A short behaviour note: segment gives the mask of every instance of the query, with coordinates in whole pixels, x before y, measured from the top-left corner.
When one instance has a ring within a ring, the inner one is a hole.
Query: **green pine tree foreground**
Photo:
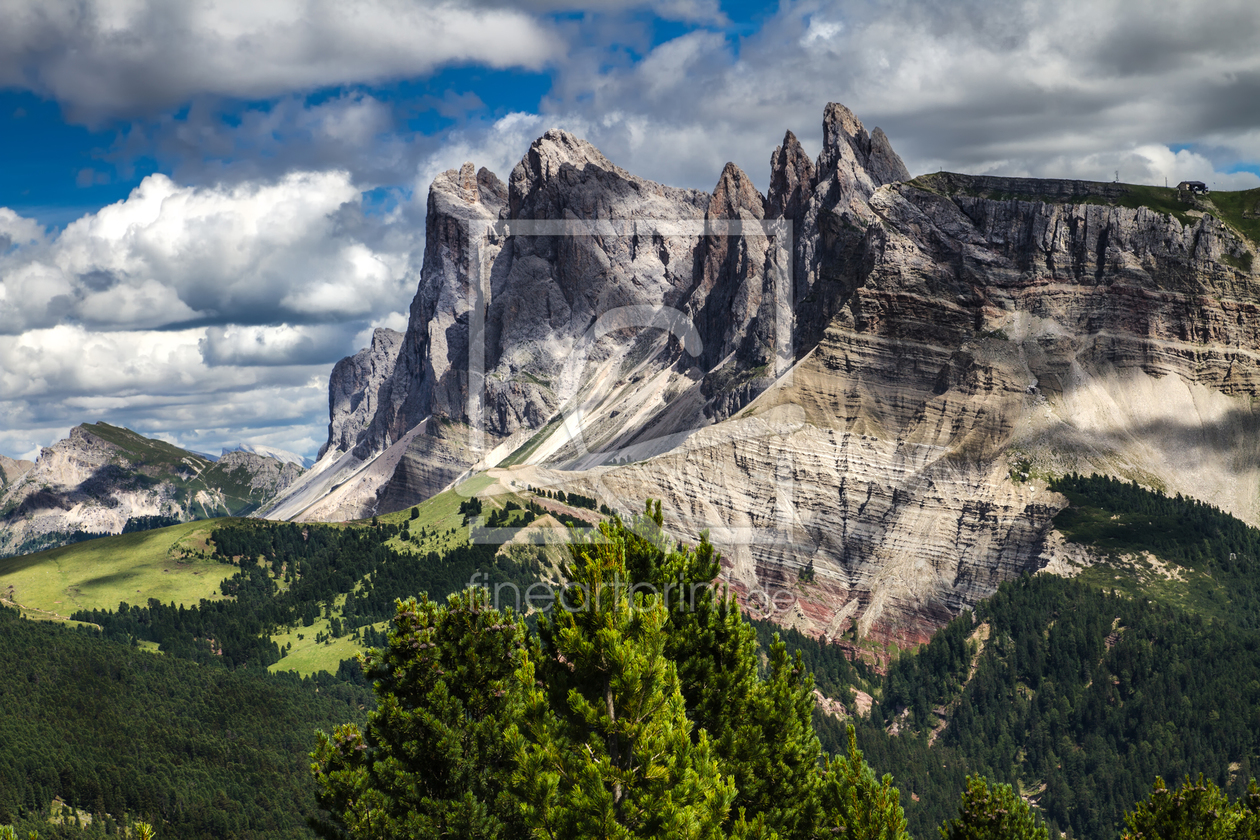
[[[1162,778],[1157,778],[1151,795],[1125,816],[1125,829],[1122,833],[1122,840],[1255,840],[1260,837],[1260,789],[1252,779],[1246,794],[1231,805],[1225,793],[1200,775],[1196,782],[1186,778],[1182,786],[1174,791],[1168,790]]]
[[[599,539],[573,545],[560,604],[531,637],[519,616],[492,608],[485,590],[466,590],[440,605],[425,599],[400,602],[387,646],[362,657],[379,704],[364,729],[352,724],[320,737],[312,766],[327,817],[313,826],[325,837],[382,838],[772,838],[861,837],[901,840],[907,836],[898,793],[887,776],[879,783],[851,739],[849,755],[825,762],[811,724],[813,678],[776,638],[764,674],[759,674],[756,634],[729,596],[711,589],[719,558],[706,538],[695,548],[676,547],[662,534],[660,505],[650,505],[628,524],[615,517],[601,527]]]
[[[1028,803],[1015,794],[1010,785],[994,784],[979,776],[969,776],[961,798],[958,817],[940,827],[941,840],[1048,840],[1048,830],[1034,813]]]
[[[350,723],[320,737],[311,764],[326,815],[311,826],[329,838],[549,838],[696,838],[908,840],[907,820],[891,775],[878,778],[864,757],[851,724],[843,755],[825,757],[813,726],[813,677],[776,635],[766,651],[731,597],[710,587],[719,569],[719,556],[705,537],[694,548],[675,546],[664,537],[659,502],[627,523],[615,517],[601,525],[599,539],[573,544],[559,603],[531,635],[520,615],[492,608],[487,590],[466,590],[440,604],[426,599],[401,601],[386,646],[361,657],[379,701],[364,728]],[[1158,779],[1152,794],[1126,815],[1122,840],[1260,840],[1260,793],[1255,784],[1232,805],[1222,791],[1201,779],[1172,792]],[[1050,832],[1038,811],[1007,785],[968,775],[956,815],[938,828],[943,840],[1048,840]],[[970,619],[926,652],[955,643],[961,670],[972,657],[964,641]],[[870,749],[880,743],[873,720],[860,722]],[[1108,602],[1101,626],[1111,630],[1114,605]],[[883,691],[896,699],[898,669]],[[916,678],[901,693],[924,693]],[[1090,647],[1083,655],[1093,662],[1100,653]]]

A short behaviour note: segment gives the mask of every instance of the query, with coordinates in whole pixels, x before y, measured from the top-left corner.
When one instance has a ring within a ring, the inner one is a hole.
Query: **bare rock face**
[[[782,146],[777,147],[771,158],[771,178],[766,205],[766,214],[772,217],[788,218],[797,222],[801,220],[813,194],[814,178],[814,165],[793,133],[787,130]]]
[[[345,451],[355,448],[368,430],[377,411],[382,390],[393,374],[405,336],[393,330],[381,328],[374,331],[371,346],[337,363],[330,378],[329,393],[330,424],[328,441],[322,446],[319,454],[321,458],[330,449]]]
[[[36,462],[0,462],[6,477],[11,463],[23,470],[0,488],[0,557],[64,545],[86,534],[100,535],[121,533],[130,521],[143,517],[161,517],[179,522],[209,515],[237,515],[250,512],[289,488],[303,472],[300,466],[249,452],[229,452],[216,462],[161,441],[145,438],[127,429],[101,423],[76,426],[67,438],[43,450]]]
[[[1046,477],[1072,470],[1114,475],[1209,501],[1252,523],[1260,523],[1260,287],[1250,268],[1256,245],[1199,207],[1169,213],[1124,185],[938,174],[912,179],[881,130],[867,130],[848,109],[834,103],[825,109],[823,149],[812,162],[790,131],[773,155],[769,190],[763,197],[740,169],[728,163],[712,194],[673,189],[625,174],[586,142],[554,130],[536,141],[504,185],[470,165],[437,178],[431,190],[425,265],[397,366],[376,390],[374,416],[356,415],[354,437],[331,438],[322,463],[293,486],[306,495],[279,510],[314,518],[404,508],[474,471],[489,469],[502,483],[577,490],[623,511],[638,509],[645,497],[662,498],[670,529],[691,540],[707,529],[724,552],[723,579],[758,613],[833,639],[848,631],[913,644],[1013,576],[1045,567],[1062,548],[1052,537],[1051,519],[1066,501],[1047,489]]]
[[[425,262],[411,320],[394,368],[380,385],[359,370],[383,355],[374,348],[339,363],[333,374],[330,438],[320,457],[341,466],[313,470],[305,484],[358,482],[336,510],[359,515],[435,493],[469,469],[501,457],[555,418],[562,407],[582,400],[589,440],[557,442],[555,456],[579,462],[596,446],[602,451],[660,440],[718,420],[747,403],[769,380],[745,383],[733,399],[727,381],[765,363],[767,328],[759,321],[767,281],[768,239],[695,235],[706,223],[732,221],[760,226],[765,200],[742,171],[729,165],[713,194],[672,188],[638,178],[613,165],[590,144],[561,131],[550,131],[534,143],[505,186],[491,173],[468,165],[438,177],[430,189]],[[391,481],[353,476],[412,431]],[[324,510],[280,503],[265,515],[307,516]],[[670,330],[660,311],[691,319],[691,330]],[[585,225],[590,219],[609,223],[607,228]],[[470,402],[470,377],[479,383]]]
[[[17,481],[24,473],[34,466],[33,462],[22,460],[12,459],[0,454],[0,488]]]
[[[243,486],[248,488],[248,496],[268,499],[274,497],[292,485],[304,472],[303,468],[294,463],[280,460],[276,458],[242,450],[236,450],[224,454],[215,464],[213,471],[231,476]]]

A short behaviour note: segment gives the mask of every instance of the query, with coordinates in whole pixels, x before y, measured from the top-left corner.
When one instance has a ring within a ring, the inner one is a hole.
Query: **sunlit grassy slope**
[[[472,493],[482,489],[494,481],[478,475],[457,490],[446,491],[415,506],[416,518],[412,519],[411,509],[378,516],[378,522],[399,525],[406,523],[412,539],[405,542],[397,535],[386,543],[396,551],[423,555],[431,551],[441,553],[466,543],[470,536],[458,507]],[[331,638],[329,620],[321,617],[310,627],[282,628],[270,638],[282,648],[292,645],[287,655],[268,669],[274,672],[292,670],[308,676],[321,670],[335,673],[341,661],[363,650],[361,643],[347,635],[339,638]],[[334,603],[334,610],[338,612],[346,600],[343,594]],[[382,622],[371,626],[382,632],[389,627],[389,622]],[[367,525],[371,520],[364,520],[350,525]],[[316,641],[317,635],[326,638],[321,642]]]
[[[99,539],[29,555],[0,559],[0,597],[23,608],[30,617],[65,622],[77,609],[116,609],[120,601],[142,605],[151,598],[191,606],[203,599],[221,599],[219,584],[237,572],[240,567],[208,559],[213,551],[209,541],[215,528],[241,521],[227,518],[192,522],[166,528]],[[394,536],[387,544],[399,553],[422,557],[434,552],[441,555],[468,542],[470,532],[458,507],[473,493],[487,489],[496,479],[477,475],[460,486],[421,503],[412,508],[378,517],[379,523],[405,527],[409,540]],[[335,673],[341,661],[362,650],[359,632],[333,638],[329,618],[322,615],[310,626],[281,626],[270,638],[288,653],[270,669],[308,675],[322,670]],[[504,500],[523,501],[514,494],[484,500],[487,511],[501,506]],[[329,605],[332,617],[340,616],[346,596],[343,592]],[[332,527],[371,527],[370,519]],[[372,626],[377,630],[387,630],[387,621]]]
[[[236,572],[236,567],[208,559],[207,540],[213,527],[230,520],[188,522],[166,528],[103,538],[38,553],[0,559],[0,597],[41,618],[64,618],[78,609],[117,609],[119,602],[144,603],[150,598],[186,605],[221,597],[219,583]]]

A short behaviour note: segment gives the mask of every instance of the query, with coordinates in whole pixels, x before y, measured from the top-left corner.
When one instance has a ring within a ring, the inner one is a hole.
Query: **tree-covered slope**
[[[314,787],[305,771],[314,729],[362,718],[370,696],[358,687],[326,678],[321,681],[269,675],[262,671],[209,668],[175,657],[159,656],[103,639],[93,633],[19,618],[15,610],[0,609],[0,764],[0,825],[15,822],[50,837],[47,811],[55,796],[97,817],[93,824],[103,831],[106,821],[141,816],[158,826],[161,838],[288,838],[309,836],[304,820],[315,810]]]
[[[1055,521],[1070,540],[1090,546],[1101,561],[1072,580],[1042,574],[1014,581],[940,631],[929,644],[898,659],[875,689],[876,701],[869,717],[859,721],[859,743],[875,768],[897,778],[912,834],[924,838],[952,814],[969,772],[1010,784],[1038,807],[1054,830],[1099,840],[1117,836],[1124,812],[1145,796],[1156,775],[1172,782],[1201,773],[1237,798],[1260,767],[1260,633],[1256,629],[1259,531],[1209,506],[1105,478],[1068,476],[1055,484],[1073,503]],[[841,746],[824,730],[824,743],[833,750]]]

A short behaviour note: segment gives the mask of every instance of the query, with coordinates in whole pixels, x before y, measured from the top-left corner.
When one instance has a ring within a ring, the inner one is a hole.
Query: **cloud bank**
[[[318,447],[319,428],[326,422],[328,369],[334,361],[353,351],[360,334],[376,323],[398,324],[414,291],[413,252],[419,245],[412,225],[364,215],[360,193],[344,171],[290,174],[274,182],[214,187],[179,186],[163,175],[148,176],[128,199],[82,218],[55,235],[5,209],[0,217],[0,295],[0,451],[29,454],[49,429],[101,418],[135,423],[138,431],[177,436],[184,445],[215,448],[220,441],[247,439],[306,452]]]
[[[550,30],[531,15],[507,6],[472,6],[451,2],[409,2],[405,0],[270,0],[266,2],[162,2],[158,0],[20,0],[6,5],[5,26],[0,34],[0,86],[24,86],[54,97],[84,119],[98,119],[108,115],[145,113],[176,106],[203,93],[252,100],[325,86],[418,76],[452,62],[473,62],[492,67],[540,67],[562,50],[562,44]]]

